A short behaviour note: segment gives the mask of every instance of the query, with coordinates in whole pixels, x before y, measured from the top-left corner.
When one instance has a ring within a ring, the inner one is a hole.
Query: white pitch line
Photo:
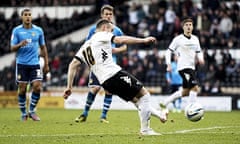
[[[217,129],[222,129],[233,128],[240,127],[240,126],[217,126],[213,127],[202,128],[192,129],[180,130],[173,132],[167,132],[163,134],[172,134],[187,133],[194,132],[203,131]]]

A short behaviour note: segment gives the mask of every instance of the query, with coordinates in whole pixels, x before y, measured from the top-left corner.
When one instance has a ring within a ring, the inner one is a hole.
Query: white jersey
[[[193,35],[192,34],[190,38],[188,38],[182,34],[177,36],[172,40],[172,41],[169,46],[169,49],[176,53],[178,56],[178,64],[177,69],[180,70],[187,68],[195,69],[195,58],[197,53],[201,52],[201,49],[199,40],[197,36]]]
[[[108,32],[96,32],[89,40],[84,43],[76,54],[75,56],[76,58],[81,60],[89,66],[91,71],[95,74],[101,84],[105,81],[113,76],[122,69],[121,68],[121,67],[116,64],[113,60],[112,55],[112,50],[111,41],[114,36],[112,33]]]

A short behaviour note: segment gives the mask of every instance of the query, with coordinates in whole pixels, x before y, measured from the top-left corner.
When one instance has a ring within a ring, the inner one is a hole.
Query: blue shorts
[[[25,83],[32,82],[37,80],[41,80],[43,79],[43,75],[40,69],[40,65],[29,65],[17,64],[16,69],[16,82],[18,83],[20,82]]]
[[[97,86],[101,86],[99,81],[98,80],[96,76],[93,72],[90,72],[89,77],[88,86],[90,87]]]

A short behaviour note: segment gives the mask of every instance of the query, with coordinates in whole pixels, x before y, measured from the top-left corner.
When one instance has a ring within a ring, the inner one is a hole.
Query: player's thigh
[[[90,72],[89,76],[89,80],[88,85],[90,88],[95,87],[101,87],[100,83],[95,75],[91,72]]]

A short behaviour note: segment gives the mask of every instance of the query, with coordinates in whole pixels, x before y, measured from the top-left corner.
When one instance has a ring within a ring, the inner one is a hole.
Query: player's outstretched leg
[[[112,95],[108,94],[105,94],[103,108],[100,120],[100,122],[105,123],[109,123],[109,121],[107,119],[107,113],[109,110],[112,100]]]
[[[160,106],[162,109],[166,109],[167,105],[177,99],[181,97],[182,97],[182,92],[183,91],[179,90],[175,92],[168,97],[162,102],[160,102]]]
[[[93,94],[92,92],[89,92],[87,96],[87,98],[83,113],[78,117],[75,119],[75,122],[85,122],[87,119],[88,113],[91,107],[91,106],[95,99],[96,95],[97,94]]]

